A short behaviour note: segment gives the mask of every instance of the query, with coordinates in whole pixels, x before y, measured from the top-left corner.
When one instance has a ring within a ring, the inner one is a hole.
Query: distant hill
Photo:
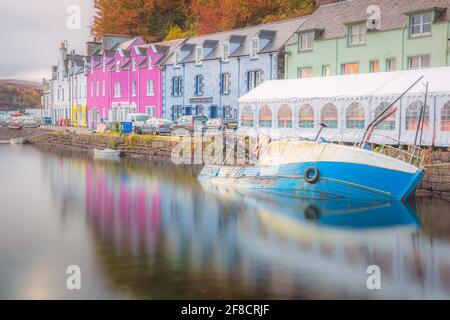
[[[5,110],[26,109],[37,108],[41,107],[42,84],[38,82],[28,81],[24,80],[10,79],[0,79],[0,110]]]

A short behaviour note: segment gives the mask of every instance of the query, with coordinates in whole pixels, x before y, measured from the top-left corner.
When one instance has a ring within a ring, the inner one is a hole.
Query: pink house
[[[156,117],[162,117],[162,72],[158,64],[165,56],[169,48],[162,43],[146,45],[142,39],[138,37],[121,43],[114,47],[113,51],[105,50],[102,55],[94,55],[90,56],[91,66],[87,79],[88,83],[88,97],[87,106],[89,127],[95,127],[101,120],[116,121],[124,121],[129,113],[146,113]]]

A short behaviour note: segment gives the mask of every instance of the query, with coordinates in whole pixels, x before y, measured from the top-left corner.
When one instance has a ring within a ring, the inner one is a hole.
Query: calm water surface
[[[94,299],[149,299],[304,298],[374,298],[404,298],[409,299],[450,298],[450,206],[447,202],[423,200],[407,205],[399,203],[369,204],[340,201],[316,202],[269,194],[244,194],[197,183],[196,169],[128,160],[117,162],[92,161],[88,156],[38,150],[31,146],[0,146],[0,299],[7,299]],[[82,273],[82,291],[66,290],[66,268],[70,265],[79,265]],[[378,265],[381,269],[381,290],[367,290],[368,265]]]

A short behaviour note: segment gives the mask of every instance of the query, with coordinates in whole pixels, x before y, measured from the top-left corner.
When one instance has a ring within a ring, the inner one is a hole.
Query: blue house
[[[262,25],[188,38],[177,46],[160,65],[164,75],[163,93],[164,109],[163,116],[170,119],[176,119],[182,115],[205,115],[211,118],[238,118],[238,99],[243,95],[266,80],[279,79],[284,79],[284,67],[285,45],[299,27],[306,21],[307,17],[301,17]]]

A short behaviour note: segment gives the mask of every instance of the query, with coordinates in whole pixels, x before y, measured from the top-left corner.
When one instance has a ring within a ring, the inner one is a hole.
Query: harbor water
[[[196,178],[200,168],[126,159],[116,161],[94,160],[88,154],[40,149],[25,145],[0,145],[0,299],[355,299],[450,299],[450,203],[440,200],[416,199],[408,203],[367,203],[352,201],[315,201],[268,193],[241,193],[229,188],[199,183]],[[79,266],[82,290],[70,290],[67,285],[68,266]],[[373,270],[378,270],[379,287],[372,282]]]

